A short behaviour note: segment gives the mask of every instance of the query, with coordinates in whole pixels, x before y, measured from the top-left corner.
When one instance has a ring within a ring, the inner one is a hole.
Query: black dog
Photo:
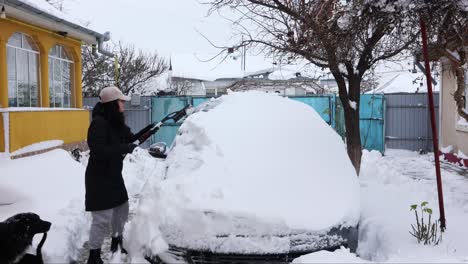
[[[43,264],[41,249],[45,241],[47,236],[46,232],[50,231],[51,223],[46,221],[41,220],[39,216],[33,213],[21,213],[9,218],[3,222],[0,222],[0,263],[4,263],[8,264],[12,263],[29,264]],[[23,254],[32,243],[34,235],[39,233],[44,233],[43,237],[37,248],[36,256],[29,254]]]

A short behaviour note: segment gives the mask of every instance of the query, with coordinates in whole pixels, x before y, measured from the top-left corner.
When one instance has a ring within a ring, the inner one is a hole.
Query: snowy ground
[[[428,246],[420,245],[409,233],[410,225],[415,223],[414,214],[409,210],[411,204],[419,204],[424,201],[429,202],[429,206],[438,214],[437,192],[436,188],[435,171],[433,165],[433,154],[421,155],[414,152],[399,150],[387,150],[385,158],[376,152],[364,152],[360,178],[361,186],[361,210],[360,233],[358,252],[360,259],[345,249],[339,250],[333,253],[321,252],[302,257],[296,263],[325,262],[335,262],[353,263],[366,261],[381,262],[443,263],[468,262],[468,244],[466,240],[468,236],[468,230],[465,225],[468,221],[468,172],[452,170],[448,166],[442,171],[447,229],[443,236],[442,243],[437,246]]]
[[[343,248],[334,252],[319,252],[296,259],[296,263],[325,262],[410,262],[468,262],[468,227],[468,176],[466,171],[457,171],[444,168],[442,172],[447,223],[447,230],[444,234],[442,243],[437,246],[426,246],[417,244],[416,240],[409,234],[410,224],[414,223],[414,215],[409,210],[411,204],[427,201],[437,215],[437,195],[432,155],[420,155],[410,151],[388,150],[384,157],[375,152],[364,152],[361,179],[361,210],[359,257]],[[16,213],[32,211],[38,213],[42,218],[54,222],[43,250],[46,262],[62,263],[74,259],[79,259],[80,251],[87,240],[90,220],[89,215],[84,210],[84,173],[86,162],[86,157],[80,163],[73,160],[69,153],[61,150],[56,150],[43,154],[18,160],[0,159],[0,221]],[[158,162],[151,158],[144,150],[137,150],[135,154],[128,156],[125,161],[124,176],[131,199],[131,210],[134,211],[141,190],[148,177],[157,178]],[[103,251],[109,251],[106,245]]]

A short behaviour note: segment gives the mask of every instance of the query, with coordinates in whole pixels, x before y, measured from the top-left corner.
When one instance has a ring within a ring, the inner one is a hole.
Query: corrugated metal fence
[[[421,150],[426,151],[433,151],[432,134],[428,104],[427,94],[423,94],[389,94],[385,95],[387,103],[386,110],[386,124],[385,133],[386,147],[390,148],[405,149],[417,151]],[[434,93],[434,101],[436,116],[437,131],[439,131],[439,93]]]
[[[365,149],[372,149],[384,152],[385,148],[392,148],[416,150],[432,151],[432,138],[429,120],[429,113],[427,107],[427,94],[394,94],[378,95],[366,94],[361,96],[360,112],[361,116],[360,126],[362,143]],[[210,98],[203,97],[141,97],[140,103],[136,105],[130,101],[126,105],[126,121],[134,133],[152,122],[157,122],[169,113],[179,110],[189,103],[196,106]],[[291,99],[300,101],[314,108],[328,124],[330,124],[343,138],[345,133],[344,126],[344,117],[340,101],[335,95],[322,95],[324,96],[301,97],[291,97]],[[145,143],[144,147],[148,147],[150,143],[162,141],[170,144],[173,140],[180,124],[170,123],[164,125],[151,141]],[[97,98],[84,98],[85,107],[92,108],[98,100]],[[436,120],[439,121],[438,114],[439,96],[436,92],[434,96],[436,108]]]

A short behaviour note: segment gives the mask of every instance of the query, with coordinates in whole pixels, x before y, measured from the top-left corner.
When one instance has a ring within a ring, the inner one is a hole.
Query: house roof
[[[77,20],[55,8],[44,0],[4,0],[0,5],[4,5],[5,7],[7,17],[11,17],[25,22],[45,28],[52,31],[59,32],[66,35],[83,41],[89,44],[98,44],[99,39],[104,40],[107,36],[92,30],[84,26]]]
[[[206,80],[196,78],[188,77],[176,76],[172,76],[171,79],[173,81],[192,81],[205,82]]]

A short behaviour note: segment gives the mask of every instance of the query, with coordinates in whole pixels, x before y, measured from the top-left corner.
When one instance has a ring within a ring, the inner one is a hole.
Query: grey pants
[[[112,236],[115,237],[123,234],[124,226],[128,218],[129,210],[129,205],[127,201],[123,204],[118,206],[111,209],[104,210],[91,212],[92,218],[92,222],[90,232],[89,243],[90,249],[100,249],[102,245],[105,236],[109,234],[109,225],[112,229]]]

